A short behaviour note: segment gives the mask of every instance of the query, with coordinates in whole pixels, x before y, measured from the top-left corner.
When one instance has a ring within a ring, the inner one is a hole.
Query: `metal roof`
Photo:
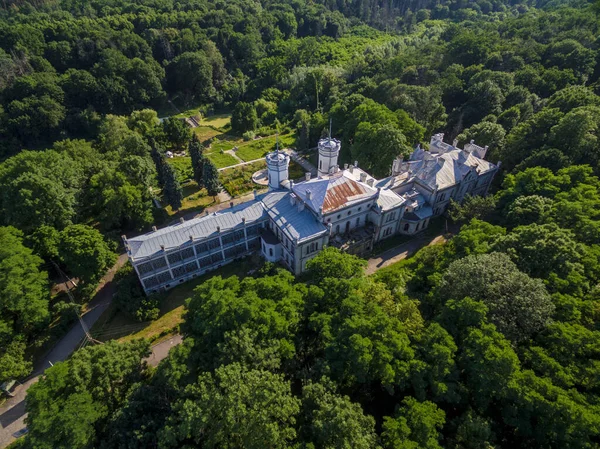
[[[390,190],[386,190],[382,189],[379,193],[379,195],[377,199],[377,203],[383,211],[386,211],[394,208],[400,206],[407,201],[401,196]]]
[[[191,241],[190,236],[195,240],[199,240],[209,237],[218,235],[217,227],[220,227],[220,234],[243,226],[243,219],[249,224],[266,218],[265,211],[260,201],[253,200],[222,211],[217,212],[162,228],[158,230],[127,239],[130,256],[135,259],[151,257],[161,251],[163,246],[167,250],[183,246]]]
[[[355,202],[364,200],[373,197],[377,194],[377,190],[364,183],[354,180],[347,171],[342,171],[327,177],[314,179],[294,184],[293,188],[293,192],[297,195],[315,212],[319,213],[321,209],[323,213],[328,213],[348,206]]]
[[[308,210],[304,209],[298,200],[293,201],[292,193],[288,191],[273,191],[262,196],[262,202],[267,212],[271,218],[284,233],[289,238],[293,241],[297,239],[299,241],[310,238],[327,231],[327,228]]]

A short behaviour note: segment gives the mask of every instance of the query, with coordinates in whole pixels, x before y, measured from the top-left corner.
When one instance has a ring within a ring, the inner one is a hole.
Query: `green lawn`
[[[231,120],[231,114],[218,114],[207,117],[204,117],[200,123],[202,125],[211,126],[217,128],[223,128],[230,124]]]
[[[265,156],[268,152],[276,150],[276,136],[272,136],[270,137],[261,139],[238,145],[239,149],[236,153],[237,156],[245,161],[255,160]],[[284,148],[292,146],[295,144],[295,135],[292,134],[279,136],[279,147]]]
[[[231,155],[226,153],[214,152],[207,152],[205,154],[208,159],[215,164],[216,168],[222,168],[237,164],[240,162]]]
[[[234,148],[235,144],[230,141],[226,140],[221,140],[221,136],[220,136],[216,139],[220,139],[212,142],[209,148],[207,148],[207,152],[215,152],[226,151],[230,150]]]
[[[211,127],[207,126],[200,126],[193,129],[193,132],[198,136],[201,141],[202,142],[206,142],[205,141],[217,136],[221,135],[221,133]]]
[[[212,205],[214,201],[212,197],[208,196],[206,189],[199,189],[196,183],[193,181],[182,185],[183,196],[182,207],[177,211],[173,211],[170,206],[166,206],[165,209],[170,216],[187,214],[191,210],[197,209],[199,213],[206,206]]]

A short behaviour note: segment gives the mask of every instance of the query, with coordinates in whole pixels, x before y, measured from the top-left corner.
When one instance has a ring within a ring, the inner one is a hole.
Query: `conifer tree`
[[[218,171],[215,165],[211,161],[207,159],[204,163],[203,170],[203,182],[210,196],[216,197],[222,188],[219,180]]]
[[[200,189],[204,186],[203,178],[204,170],[205,158],[203,154],[204,149],[198,137],[194,134],[193,138],[188,147],[189,152],[191,159],[192,166],[194,178]]]
[[[163,192],[163,196],[166,200],[171,206],[173,210],[179,210],[182,204],[183,195],[181,187],[170,164],[163,162],[162,169],[162,174],[164,182]]]
[[[164,176],[164,166],[166,164],[162,150],[158,146],[154,141],[151,143],[152,149],[151,156],[155,164],[156,168],[157,177],[158,183],[161,188],[164,188],[165,181]]]

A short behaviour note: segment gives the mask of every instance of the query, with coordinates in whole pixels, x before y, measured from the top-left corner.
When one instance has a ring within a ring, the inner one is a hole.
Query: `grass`
[[[193,131],[199,138],[202,142],[203,142],[217,136],[221,135],[221,132],[211,127],[207,126],[200,126],[195,128],[194,127]]]
[[[302,178],[304,178],[306,172],[304,168],[297,163],[293,161],[290,161],[289,167],[288,176],[290,180],[296,180]]]
[[[277,137],[275,135],[270,137],[256,140],[243,144],[238,145],[239,148],[235,154],[244,161],[250,161],[258,159],[265,156],[269,152],[275,150]],[[284,148],[295,145],[295,135],[292,134],[279,136],[279,140],[280,148]]]
[[[200,210],[214,203],[213,197],[208,196],[206,189],[198,189],[198,185],[192,181],[182,186],[183,195],[182,206],[178,211],[173,211],[171,206],[166,206],[165,209],[167,213],[171,216],[186,215],[191,209],[198,209]]]
[[[224,168],[229,166],[238,164],[240,162],[234,157],[228,153],[213,152],[209,153],[206,153],[206,157],[218,168]]]
[[[252,257],[231,263],[197,278],[180,285],[165,293],[161,303],[160,313],[158,319],[151,322],[141,323],[135,321],[112,305],[106,310],[91,330],[92,334],[101,340],[119,339],[119,341],[127,341],[142,338],[147,339],[153,342],[161,338],[178,332],[178,327],[183,321],[186,300],[191,297],[196,287],[214,276],[221,276],[225,278],[235,275],[242,277],[247,275],[250,270],[256,268],[259,262]]]
[[[213,141],[210,146],[207,150],[208,153],[218,152],[222,151],[226,151],[230,150],[234,148],[235,144],[230,141],[223,139],[218,139],[220,140]]]
[[[202,125],[211,126],[217,128],[223,128],[230,125],[231,119],[231,114],[218,114],[207,117],[203,117],[200,123]]]
[[[252,175],[257,171],[266,167],[266,161],[262,160],[249,164],[224,170],[220,172],[220,181],[223,186],[231,196],[238,196],[250,192],[259,186],[252,181]]]
[[[182,184],[187,181],[193,179],[193,171],[191,163],[191,157],[180,157],[166,158],[168,164],[174,169],[178,183]]]

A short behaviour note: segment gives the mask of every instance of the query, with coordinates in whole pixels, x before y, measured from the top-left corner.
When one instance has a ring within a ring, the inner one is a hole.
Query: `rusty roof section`
[[[376,196],[377,192],[376,189],[354,179],[344,171],[326,177],[313,179],[295,184],[293,188],[294,193],[305,202],[307,206],[317,213],[328,213],[347,206],[354,202],[368,199]]]
[[[375,192],[367,186],[347,177],[340,173],[340,176],[331,177],[323,203],[323,212],[327,213],[344,207],[350,203],[357,200],[365,199],[372,196]]]

